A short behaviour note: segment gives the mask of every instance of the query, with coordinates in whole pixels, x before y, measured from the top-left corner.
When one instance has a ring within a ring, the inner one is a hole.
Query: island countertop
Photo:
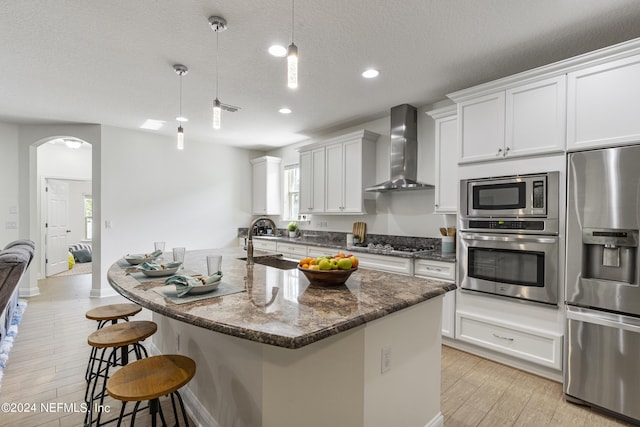
[[[436,297],[456,288],[455,284],[361,268],[354,272],[344,285],[330,288],[310,286],[305,276],[296,269],[283,270],[258,264],[248,267],[245,261],[238,259],[247,255],[240,247],[187,252],[184,265],[186,270],[206,274],[206,255],[222,254],[223,281],[244,287],[242,292],[216,297],[214,291],[208,298],[186,303],[176,304],[152,289],[164,286],[165,278],[144,278],[138,273],[122,259],[112,265],[107,274],[108,281],[115,290],[127,298],[154,312],[213,331],[266,344],[293,349],[299,348]],[[269,255],[256,251],[255,256]],[[165,258],[172,256],[165,253]]]

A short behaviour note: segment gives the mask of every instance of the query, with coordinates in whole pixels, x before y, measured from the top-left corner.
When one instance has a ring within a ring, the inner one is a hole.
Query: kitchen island
[[[456,285],[366,269],[357,270],[342,287],[328,288],[310,287],[307,279],[296,269],[285,270],[258,264],[248,268],[240,258],[246,254],[239,248],[187,252],[185,271],[206,273],[206,254],[223,253],[223,282],[241,288],[240,292],[217,297],[212,292],[207,298],[185,303],[176,303],[157,292],[164,286],[164,279],[146,279],[121,260],[112,265],[108,272],[108,281],[123,296],[153,311],[159,332],[153,337],[154,350],[161,353],[180,353],[191,357],[197,362],[197,373],[184,393],[193,418],[204,425],[265,426],[324,426],[328,425],[367,426],[405,425],[410,426],[441,425],[440,402],[440,327],[442,296]]]

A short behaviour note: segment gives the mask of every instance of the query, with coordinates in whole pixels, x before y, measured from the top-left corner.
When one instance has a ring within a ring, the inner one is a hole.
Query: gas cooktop
[[[410,253],[427,252],[435,250],[435,246],[431,245],[414,247],[415,246],[393,246],[390,244],[381,243],[373,244],[375,243],[370,243],[366,245],[362,244],[354,245],[354,247],[361,249],[365,249],[371,252],[380,253],[390,253],[395,252]]]

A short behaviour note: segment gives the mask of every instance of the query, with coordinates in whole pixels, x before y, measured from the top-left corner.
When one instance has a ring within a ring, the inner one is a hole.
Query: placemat
[[[210,298],[218,297],[246,291],[246,289],[242,286],[235,285],[222,281],[218,288],[210,293],[193,295],[187,295],[183,297],[178,297],[175,288],[175,286],[171,285],[162,286],[153,288],[153,291],[163,296],[175,304],[182,304],[200,300]]]

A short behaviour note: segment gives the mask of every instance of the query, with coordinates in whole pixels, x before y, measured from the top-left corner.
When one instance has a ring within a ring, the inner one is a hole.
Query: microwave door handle
[[[462,240],[479,241],[487,241],[510,242],[528,242],[533,243],[554,244],[558,242],[555,238],[536,236],[519,236],[515,237],[505,236],[501,236],[478,234],[462,234]]]

